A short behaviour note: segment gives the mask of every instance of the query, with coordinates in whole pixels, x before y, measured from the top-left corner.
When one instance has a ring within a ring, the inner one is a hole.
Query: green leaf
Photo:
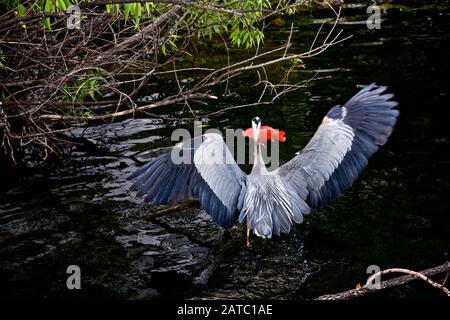
[[[20,17],[25,15],[26,9],[22,4],[19,4],[17,10],[17,16]]]
[[[142,7],[140,3],[136,3],[135,6],[134,14],[134,18],[135,28],[137,29],[139,26],[140,19],[142,15]]]
[[[65,0],[56,0],[56,7],[61,10],[64,11],[68,10],[67,9],[67,7],[64,1]]]
[[[44,12],[55,12],[55,7],[54,3],[50,0],[46,0],[44,8]]]
[[[132,9],[133,9],[134,3],[127,3],[125,4],[124,5],[124,16],[125,24],[127,23],[129,15]]]
[[[46,18],[42,20],[42,24],[46,27],[47,27],[49,31],[52,31],[50,20],[50,18]]]
[[[90,89],[89,91],[88,89],[88,92],[89,96],[93,99],[91,100],[95,100],[95,95],[94,90]]]
[[[5,68],[6,70],[6,64],[5,66],[6,61],[6,57],[5,57],[3,52],[0,48],[0,69],[4,70]]]
[[[150,15],[150,14],[152,10],[152,3],[146,2],[145,5],[145,9],[148,15]]]
[[[247,31],[246,31],[243,36],[243,43],[247,42],[247,40],[249,36],[249,32]]]
[[[140,3],[136,3],[135,6],[135,8],[134,13],[135,17],[141,17],[142,13],[142,7]]]
[[[168,41],[169,45],[170,43],[173,48],[177,48],[177,46],[173,41],[169,39]]]

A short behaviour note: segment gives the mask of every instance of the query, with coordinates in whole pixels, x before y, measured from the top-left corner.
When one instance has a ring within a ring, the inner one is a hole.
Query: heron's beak
[[[261,121],[259,117],[256,117],[252,119],[253,139],[257,142],[258,142],[260,134]]]

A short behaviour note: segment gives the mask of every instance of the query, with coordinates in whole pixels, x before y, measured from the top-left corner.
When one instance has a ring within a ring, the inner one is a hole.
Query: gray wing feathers
[[[393,94],[382,94],[387,87],[376,88],[374,83],[363,89],[354,96],[343,106],[335,106],[329,111],[313,137],[306,147],[299,152],[297,156],[283,166],[279,168],[277,173],[290,185],[297,185],[303,182],[308,192],[307,204],[314,208],[320,207],[332,201],[341,193],[351,186],[368,162],[373,153],[377,151],[379,146],[385,144],[392,131],[400,111],[393,109],[397,105],[396,101],[387,101],[392,98]]]
[[[305,188],[309,189],[312,187],[318,189],[323,186],[337,167],[351,147],[354,134],[350,126],[346,125],[343,121],[334,121],[325,125],[321,124],[315,134],[307,145],[298,154],[298,155],[277,170],[278,174],[283,177],[285,182],[292,185],[298,184],[298,180],[303,181]]]
[[[238,200],[241,192],[245,192],[245,176],[236,163],[220,135],[214,134],[207,134],[183,142],[172,148],[171,152],[165,153],[154,159],[131,175],[129,179],[137,179],[130,188],[138,191],[137,195],[144,197],[145,201],[151,202],[155,204],[164,204],[198,198],[203,209],[207,211],[220,226],[227,228],[234,224],[238,216]]]
[[[241,191],[242,183],[245,179],[245,175],[236,163],[231,153],[223,140],[221,135],[213,133],[205,134],[205,138],[203,142],[196,151],[194,157],[194,163],[198,172],[209,187],[217,196],[226,207],[231,211],[236,210],[238,199]]]

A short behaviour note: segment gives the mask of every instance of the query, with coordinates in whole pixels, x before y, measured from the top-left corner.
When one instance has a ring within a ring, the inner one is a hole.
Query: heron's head
[[[286,142],[285,132],[268,126],[261,126],[261,120],[258,116],[252,119],[252,128],[249,128],[243,131],[242,134],[244,136],[259,142],[262,143],[269,140],[274,141]]]
[[[252,120],[253,138],[256,141],[258,141],[260,134],[261,123],[261,119],[258,117],[254,117]]]

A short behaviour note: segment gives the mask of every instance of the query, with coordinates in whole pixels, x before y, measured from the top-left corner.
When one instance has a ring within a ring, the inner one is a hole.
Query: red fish
[[[258,142],[262,142],[270,140],[274,142],[275,141],[286,142],[285,131],[280,130],[267,126],[261,126],[260,128],[260,132]],[[253,128],[249,128],[242,132],[243,137],[244,136],[254,140],[253,132]]]

